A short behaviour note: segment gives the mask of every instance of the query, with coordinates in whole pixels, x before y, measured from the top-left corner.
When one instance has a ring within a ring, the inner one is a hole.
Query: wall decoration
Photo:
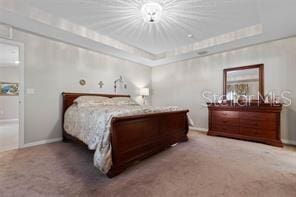
[[[244,96],[248,94],[249,90],[248,84],[236,84],[235,86],[235,90],[239,95],[243,95]]]
[[[232,99],[242,99],[243,97],[248,95],[249,91],[249,85],[247,84],[229,84],[231,85],[227,85],[226,88],[228,93],[227,97],[230,98],[232,97]]]
[[[114,92],[117,93],[117,92],[118,87],[122,87],[120,88],[124,87],[122,88],[127,89],[127,85],[123,77],[120,75],[119,78],[114,81]]]
[[[82,79],[82,80],[79,81],[79,83],[81,86],[85,86],[86,85],[86,81]]]
[[[98,84],[101,89],[104,85],[104,82],[102,81],[101,80]]]
[[[0,96],[18,96],[19,94],[19,84],[17,83],[1,82],[0,83]]]

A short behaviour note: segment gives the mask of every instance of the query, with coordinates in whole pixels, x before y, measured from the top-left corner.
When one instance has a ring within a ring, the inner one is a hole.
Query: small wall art
[[[19,94],[19,84],[17,83],[4,82],[0,82],[0,96],[18,96]]]

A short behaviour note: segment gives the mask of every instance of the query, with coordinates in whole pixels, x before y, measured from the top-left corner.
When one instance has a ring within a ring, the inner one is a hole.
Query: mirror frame
[[[259,70],[259,90],[260,94],[264,97],[264,64],[255,64],[257,65],[252,65],[239,67],[229,68],[223,70],[223,94],[224,100],[227,100],[226,93],[227,77],[227,73],[231,71],[237,71],[241,70],[254,69],[258,68]]]

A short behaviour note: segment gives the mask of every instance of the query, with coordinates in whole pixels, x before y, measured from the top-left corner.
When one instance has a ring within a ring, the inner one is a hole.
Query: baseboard
[[[53,139],[43,140],[41,141],[33,142],[25,144],[23,147],[24,148],[36,146],[46,144],[57,142],[63,141],[62,140],[62,138],[55,138]],[[194,131],[203,132],[208,132],[208,129],[204,128],[190,127],[190,130]],[[283,139],[282,141],[283,143],[288,145],[292,145],[296,146],[296,141],[291,140],[287,140]]]
[[[204,128],[190,127],[189,128],[190,130],[195,131],[202,132],[206,132],[204,133],[208,132],[208,129]],[[296,141],[292,140],[290,140],[282,139],[282,142],[287,145],[291,145],[296,146]]]
[[[296,141],[292,140],[290,140],[282,139],[282,142],[287,145],[291,145],[296,146]]]
[[[2,123],[3,124],[14,123],[18,123],[19,121],[19,119],[3,119],[5,120],[0,120],[0,125]]]
[[[53,139],[44,140],[40,141],[34,142],[24,144],[23,148],[25,148],[35,146],[46,144],[57,142],[63,141],[62,140],[62,138],[55,138]]]
[[[10,147],[7,147],[0,149],[0,154],[2,152],[14,150],[18,149],[18,146],[14,146]]]
[[[190,127],[189,128],[189,129],[195,131],[204,132],[204,133],[208,132],[208,129],[204,128]]]

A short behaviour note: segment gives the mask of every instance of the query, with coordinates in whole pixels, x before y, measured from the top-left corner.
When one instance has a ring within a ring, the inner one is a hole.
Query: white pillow
[[[81,96],[77,98],[74,100],[74,104],[75,102],[79,107],[86,106],[90,106],[104,104],[105,101],[109,99],[108,97],[96,96]]]
[[[114,97],[109,100],[106,100],[105,103],[107,105],[139,105],[138,103],[129,97]]]

